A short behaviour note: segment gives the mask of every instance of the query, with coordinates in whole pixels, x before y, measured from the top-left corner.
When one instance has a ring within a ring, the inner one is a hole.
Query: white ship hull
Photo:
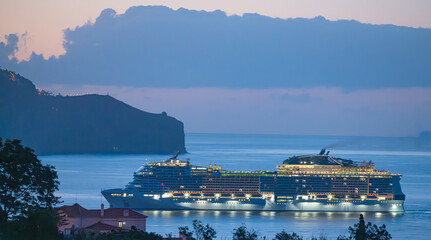
[[[302,211],[325,212],[404,212],[404,200],[381,200],[341,199],[289,200],[282,202],[277,202],[273,199],[253,198],[248,199],[244,198],[223,198],[171,197],[164,198],[159,195],[146,196],[138,191],[134,190],[116,189],[103,191],[102,193],[113,208],[129,208],[139,210],[226,210],[249,211]]]

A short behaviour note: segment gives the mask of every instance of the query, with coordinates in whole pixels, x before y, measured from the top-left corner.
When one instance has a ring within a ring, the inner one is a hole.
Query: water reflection
[[[317,235],[323,231],[330,230],[329,237],[336,237],[341,234],[344,234],[348,227],[357,222],[359,217],[360,212],[287,212],[265,211],[215,211],[188,210],[184,211],[142,211],[143,214],[149,216],[147,226],[149,231],[153,231],[161,233],[178,232],[178,227],[186,225],[191,226],[193,220],[198,219],[209,224],[216,229],[220,236],[229,236],[234,228],[238,227],[244,224],[256,230],[262,235],[269,237],[284,229],[300,233],[305,236],[312,234]],[[403,218],[403,213],[380,213],[363,213],[366,220],[378,224],[387,224],[399,218]],[[310,227],[314,230],[310,233]]]
[[[213,212],[215,217],[221,216],[220,215],[220,211],[215,211]]]

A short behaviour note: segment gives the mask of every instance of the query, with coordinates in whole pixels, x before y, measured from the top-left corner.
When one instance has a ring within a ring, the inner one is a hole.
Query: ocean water
[[[421,142],[414,138],[350,137],[322,136],[253,135],[215,134],[186,134],[186,147],[189,153],[180,156],[180,158],[190,158],[193,165],[207,166],[211,164],[222,165],[224,169],[241,170],[275,170],[276,166],[289,156],[318,153],[322,147],[328,147],[333,156],[347,158],[360,162],[364,160],[372,160],[377,168],[403,174],[401,185],[406,196],[405,213],[365,213],[365,220],[381,225],[385,224],[394,239],[431,239],[431,144]],[[216,228],[218,239],[230,239],[233,229],[245,224],[249,228],[253,228],[262,236],[272,239],[274,235],[284,229],[289,232],[296,232],[307,237],[324,235],[334,240],[338,235],[347,233],[347,228],[358,221],[358,213],[267,212],[236,211],[144,211],[144,214],[150,216],[147,220],[147,230],[163,234],[172,233],[177,236],[178,226],[190,225],[195,218]],[[110,206],[100,194],[101,189],[118,188],[124,187],[132,178],[133,172],[146,162],[164,160],[170,157],[169,155],[102,155],[59,155],[41,156],[43,163],[54,165],[58,172],[61,184],[59,194],[67,206],[76,202],[87,208],[99,208],[102,201],[106,206]]]

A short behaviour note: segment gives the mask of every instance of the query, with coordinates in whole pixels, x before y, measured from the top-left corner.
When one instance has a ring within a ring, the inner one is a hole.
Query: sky
[[[184,122],[186,132],[281,134],[376,136],[415,136],[422,131],[431,129],[431,45],[431,29],[430,1],[385,1],[316,1],[312,0],[292,1],[192,1],[116,1],[109,0],[79,1],[13,1],[3,0],[0,4],[0,22],[9,24],[0,24],[0,66],[16,71],[34,82],[36,86],[57,93],[72,95],[90,93],[108,94],[142,110],[159,113],[164,111]],[[151,5],[156,4],[171,7],[130,7],[136,5]],[[196,12],[189,9],[204,10],[211,12]]]
[[[391,24],[403,26],[431,28],[431,1],[427,0],[363,0],[357,1],[345,0],[234,0],[134,0],[37,0],[0,0],[0,41],[4,39],[4,35],[14,33],[21,35],[20,50],[17,54],[19,59],[27,59],[33,51],[47,58],[52,55],[57,56],[66,52],[62,47],[63,39],[63,29],[74,28],[89,21],[94,21],[103,9],[110,8],[121,14],[131,6],[140,5],[162,5],[177,9],[182,7],[189,9],[212,11],[219,9],[230,15],[248,13],[258,13],[262,15],[286,19],[299,17],[310,18],[321,16],[331,20],[354,19],[364,23],[383,24]]]

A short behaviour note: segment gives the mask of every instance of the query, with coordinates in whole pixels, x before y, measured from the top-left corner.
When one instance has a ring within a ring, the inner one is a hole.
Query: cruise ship
[[[329,151],[322,149],[319,154],[290,157],[277,166],[276,171],[236,171],[226,170],[217,165],[210,165],[206,167],[192,165],[188,159],[184,160],[178,159],[178,154],[165,161],[147,163],[134,173],[134,179],[123,189],[111,189],[102,191],[103,195],[113,208],[130,208],[138,210],[235,210],[258,211],[316,211],[339,212],[403,212],[405,196],[401,189],[400,183],[401,175],[382,170],[376,170],[372,162],[357,163],[351,160],[333,157],[329,155]]]

